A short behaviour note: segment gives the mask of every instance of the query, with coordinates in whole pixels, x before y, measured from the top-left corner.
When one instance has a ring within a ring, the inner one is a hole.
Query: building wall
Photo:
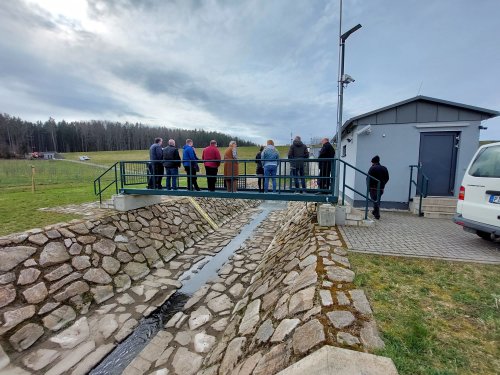
[[[336,151],[336,157],[339,157],[341,160],[354,166],[356,166],[357,156],[357,134],[354,132],[342,138],[341,148]],[[346,177],[345,182],[347,186],[355,187],[355,171],[351,168],[347,167],[346,169],[343,163],[340,163],[340,183],[339,188],[342,195],[343,183],[344,170],[346,173]],[[354,192],[351,190],[346,188],[345,194],[349,199],[350,203],[354,198]],[[346,155],[342,157],[342,148],[344,145],[346,148]],[[350,143],[347,139],[351,139]]]
[[[378,112],[358,119],[353,122],[354,125],[381,124],[399,124],[420,123],[443,122],[472,121],[480,121],[489,118],[485,115],[476,111],[449,105],[433,103],[423,100],[419,100]]]
[[[367,171],[371,165],[371,158],[378,154],[381,159],[381,164],[388,168],[390,175],[390,179],[382,198],[382,202],[393,202],[395,206],[407,204],[410,172],[409,165],[418,163],[419,157],[420,132],[451,131],[460,132],[460,145],[457,155],[457,165],[455,183],[455,194],[458,195],[459,188],[466,168],[479,144],[479,129],[480,121],[460,121],[458,122],[442,122],[371,125],[371,133],[359,135],[355,134],[362,126],[354,127],[351,132],[345,135],[344,139],[352,137],[353,141],[348,144],[348,154],[345,160],[351,162],[354,158],[354,163],[359,169]],[[362,191],[366,190],[366,181],[364,176],[358,173],[355,178],[356,189]],[[354,200],[360,200],[363,198],[356,193]],[[351,148],[351,153],[356,155],[348,155]],[[348,178],[353,178],[347,174]]]

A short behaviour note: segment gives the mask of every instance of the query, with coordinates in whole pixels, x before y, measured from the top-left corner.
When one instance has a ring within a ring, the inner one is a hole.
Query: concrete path
[[[90,162],[86,161],[75,160],[67,159],[52,159],[54,160],[66,162],[70,162],[80,164],[97,167],[103,169],[107,169],[111,166],[109,165],[103,165]]]
[[[495,264],[500,264],[500,242],[487,242],[474,234],[464,232],[462,228],[448,219],[432,219],[422,218],[409,213],[391,212],[381,212],[382,219],[378,221],[371,227],[339,227],[342,236],[350,250],[368,253],[399,256],[434,258],[440,259]]]

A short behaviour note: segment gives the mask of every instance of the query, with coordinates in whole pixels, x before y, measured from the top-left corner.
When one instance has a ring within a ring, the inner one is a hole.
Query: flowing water
[[[195,292],[209,280],[217,275],[217,272],[229,258],[243,243],[272,211],[285,209],[288,203],[279,201],[265,201],[259,207],[262,211],[253,218],[221,251],[214,256],[205,258],[195,264],[180,277],[184,285],[162,305],[152,312],[149,316],[142,319],[132,334],[123,341],[90,372],[91,375],[119,375],[142,350],[146,347],[149,342],[162,328],[165,323],[175,314],[181,310],[191,295]]]

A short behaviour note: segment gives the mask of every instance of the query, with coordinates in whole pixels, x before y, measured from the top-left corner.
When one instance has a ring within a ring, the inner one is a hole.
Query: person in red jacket
[[[218,168],[221,163],[221,155],[217,147],[217,143],[215,140],[211,140],[210,145],[203,150],[202,155],[202,159],[206,170],[208,190],[211,191],[215,191],[215,187],[217,178]]]

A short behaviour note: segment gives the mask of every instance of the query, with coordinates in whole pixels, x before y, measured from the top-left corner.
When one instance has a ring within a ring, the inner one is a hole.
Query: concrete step
[[[456,211],[456,204],[452,206],[450,205],[433,205],[423,204],[422,207],[423,212],[436,212],[455,213]]]
[[[435,205],[452,206],[456,206],[457,200],[457,198],[453,197],[425,197],[427,198],[423,198],[422,204],[425,205]],[[414,201],[417,205],[419,201],[419,197],[415,197]]]
[[[454,215],[454,213],[442,212],[424,212],[424,217],[429,218],[436,218],[447,219],[451,219]]]
[[[364,220],[364,214],[359,213],[353,214],[354,213],[350,213],[346,215],[346,219],[349,220],[355,220],[357,221]]]

